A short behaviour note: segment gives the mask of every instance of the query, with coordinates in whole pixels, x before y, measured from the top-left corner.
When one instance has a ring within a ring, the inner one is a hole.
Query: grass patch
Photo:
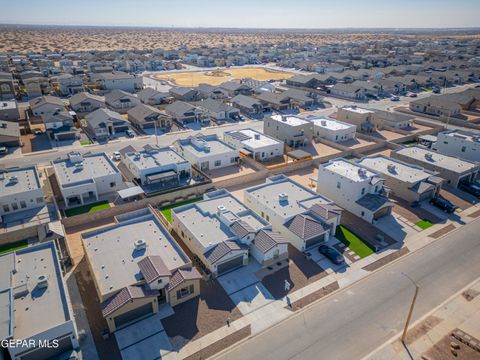
[[[198,197],[193,199],[180,202],[173,204],[160,208],[160,210],[163,215],[167,220],[170,224],[172,220],[171,208],[172,209],[181,206],[194,203],[202,200],[203,198],[202,197]]]
[[[424,230],[432,226],[433,225],[431,221],[427,220],[419,220],[415,225],[419,227],[423,230]]]
[[[335,233],[336,238],[346,245],[349,249],[362,258],[363,258],[374,253],[374,252],[369,246],[366,242],[359,237],[344,226],[343,225],[339,225],[336,230],[336,235]]]
[[[89,141],[83,141],[79,143],[83,146],[88,145],[94,144],[92,143],[94,142]]]
[[[68,217],[86,213],[91,213],[99,211],[105,209],[110,208],[110,206],[109,202],[105,200],[105,201],[98,202],[81,206],[65,210],[65,215]]]
[[[28,242],[26,240],[24,241],[16,242],[14,243],[1,246],[0,247],[0,255],[3,254],[13,251],[19,250],[28,246]]]
[[[401,144],[408,147],[416,146],[418,144],[417,141],[408,141]]]

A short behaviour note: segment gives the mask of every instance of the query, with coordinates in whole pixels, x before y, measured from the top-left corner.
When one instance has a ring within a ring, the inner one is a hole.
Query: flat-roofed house
[[[16,147],[21,145],[20,138],[20,128],[18,122],[6,121],[0,120],[0,146]]]
[[[17,121],[20,119],[20,114],[18,104],[16,100],[3,100],[5,101],[0,101],[0,120]]]
[[[315,138],[322,138],[330,141],[339,142],[343,142],[355,138],[356,132],[356,126],[337,120],[325,117],[313,118],[308,118],[308,122],[309,121],[313,123],[313,132]]]
[[[479,173],[480,163],[475,163],[452,156],[442,154],[422,147],[415,146],[413,147],[407,147],[391,152],[391,157],[402,161],[420,166],[431,171],[438,172],[438,176],[447,181],[445,182],[454,187],[458,187],[459,184],[464,183],[470,183],[476,180]]]
[[[264,161],[275,157],[282,156],[284,151],[284,144],[281,142],[271,137],[250,128],[246,129],[236,130],[225,132],[223,138],[226,143],[244,153],[250,156],[257,161]]]
[[[122,90],[114,90],[105,95],[105,101],[109,108],[120,113],[125,113],[130,109],[140,104],[142,102],[136,96],[132,94]]]
[[[337,109],[336,119],[357,126],[357,131],[364,132],[371,132],[376,130],[379,124],[379,120],[374,117],[375,111],[359,107],[355,105],[351,105],[349,106],[345,106]]]
[[[250,252],[261,265],[267,266],[288,257],[287,241],[279,234],[271,231],[271,225],[225,190],[219,190],[204,194],[204,201],[179,207],[172,209],[172,226],[188,247],[202,262],[215,277],[247,264]]]
[[[124,72],[118,71],[111,71],[113,72],[98,73],[91,76],[93,80],[101,90],[121,90],[132,93],[142,89],[142,78]]]
[[[94,138],[99,139],[104,139],[114,135],[118,133],[126,131],[130,129],[130,122],[118,113],[114,111],[104,108],[100,108],[89,114],[85,118],[87,125],[87,130],[91,133]]]
[[[239,152],[240,151],[220,140],[216,134],[207,135],[197,134],[199,135],[189,137],[185,139],[179,139],[174,144],[176,151],[185,158],[202,171],[207,171],[230,166],[237,165],[239,161]]]
[[[72,96],[69,100],[70,106],[73,111],[80,113],[87,113],[92,112],[100,108],[106,108],[105,97],[92,94],[85,92],[81,92]]]
[[[388,193],[384,186],[384,179],[376,173],[360,165],[341,158],[339,158],[320,165],[317,183],[317,192],[331,199],[338,205],[357,216],[371,223],[374,221],[391,214],[394,204],[388,198]]]
[[[469,131],[461,130],[449,130],[438,133],[437,137],[437,141],[433,144],[432,149],[436,150],[443,154],[459,157],[457,158],[478,162],[480,162],[480,135],[474,133]]]
[[[264,119],[263,133],[281,141],[291,147],[296,148],[302,146],[304,146],[313,139],[313,123],[295,116],[285,115],[273,115]]]
[[[268,178],[265,184],[260,185],[249,188],[244,191],[245,204],[272,225],[272,229],[282,234],[289,243],[302,252],[325,242],[332,236],[334,236],[336,227],[340,224],[341,209],[330,200],[318,194],[282,174]]]
[[[443,180],[437,176],[439,174],[424,169],[420,167],[402,162],[396,159],[381,155],[374,155],[365,157],[356,162],[359,164],[381,175],[385,180],[385,185],[390,189],[392,194],[411,203],[429,200],[439,193]]]
[[[123,187],[123,183],[121,173],[115,165],[105,153],[100,153],[84,155],[77,152],[71,152],[67,158],[52,161],[56,179],[66,207],[69,207],[98,201],[100,196],[115,192]]]
[[[191,265],[191,261],[165,228],[151,207],[116,216],[114,224],[82,234],[81,237],[87,261],[101,306],[102,315],[106,319],[109,331],[113,332],[143,318],[157,313],[164,304],[175,306],[199,295],[201,274]]]
[[[74,350],[79,348],[78,336],[68,289],[63,278],[56,247],[53,241],[48,241],[0,255],[0,320],[0,340],[21,341],[19,346],[4,346],[5,353],[13,360],[29,359],[44,360],[66,356]],[[51,346],[41,346],[40,341]]]
[[[169,129],[172,125],[172,118],[165,111],[157,109],[152,106],[144,104],[140,104],[135,107],[127,111],[128,119],[132,125],[139,129],[145,130],[157,127],[159,129],[165,130]]]

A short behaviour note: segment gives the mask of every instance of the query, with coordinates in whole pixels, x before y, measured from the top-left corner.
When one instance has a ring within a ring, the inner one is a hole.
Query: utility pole
[[[417,283],[406,274],[402,272],[402,273],[406,278],[410,280],[415,287],[414,297],[413,297],[412,301],[404,328],[401,339],[401,341],[405,346],[405,339],[408,328],[412,315],[417,296],[418,295],[419,287]]]
[[[157,148],[158,146],[158,141],[157,126],[157,121],[156,119],[152,122],[154,122],[154,125],[155,137]]]

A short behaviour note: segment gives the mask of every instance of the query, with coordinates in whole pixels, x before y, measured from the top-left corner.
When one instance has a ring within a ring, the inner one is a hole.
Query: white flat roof
[[[472,142],[480,142],[480,135],[472,132],[460,130],[449,130],[451,131],[446,131],[439,134],[439,135],[442,134],[446,136],[453,137],[461,138]]]
[[[374,111],[364,108],[356,106],[357,105],[348,105],[350,106],[345,106],[341,108],[348,111],[350,111],[355,112],[361,114],[374,113]]]
[[[360,165],[343,159],[335,159],[324,165],[323,166],[324,168],[336,173],[353,181],[358,182],[368,181],[377,174]]]
[[[136,167],[141,170],[153,169],[158,167],[162,167],[174,164],[189,162],[181,156],[172,149],[168,147],[160,149],[148,151],[132,152],[127,153],[125,156],[129,158]]]
[[[309,122],[296,116],[286,115],[272,115],[271,117],[273,120],[287,124],[291,126],[297,126],[307,124]]]
[[[255,149],[262,148],[266,146],[276,145],[277,144],[281,144],[280,142],[270,137],[265,135],[262,133],[252,129],[241,129],[243,130],[232,131],[227,133],[227,134],[235,136],[235,132],[243,135],[249,139],[241,140],[242,144],[250,148]],[[258,135],[258,139],[255,138],[255,135]]]
[[[188,138],[178,141],[184,150],[189,152],[199,159],[205,156],[211,156],[211,155],[228,153],[237,150],[222,141],[216,136],[208,135],[210,136],[205,136],[197,137],[197,139]]]
[[[356,126],[354,125],[349,124],[336,120],[325,117],[321,117],[319,118],[312,118],[308,120],[315,124],[314,125],[334,131],[339,130],[352,129],[356,129]]]
[[[36,190],[41,188],[38,172],[35,166],[31,166],[27,167],[11,168],[5,170],[4,172],[0,172],[0,197],[8,195],[16,194]]]

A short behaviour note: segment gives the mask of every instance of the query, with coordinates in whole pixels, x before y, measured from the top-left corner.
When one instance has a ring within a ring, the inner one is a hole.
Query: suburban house
[[[166,113],[172,117],[172,119],[184,125],[189,123],[202,122],[209,122],[205,115],[203,111],[198,107],[183,101],[175,101],[175,102],[166,106],[165,109]]]
[[[136,94],[143,104],[154,106],[155,105],[160,105],[165,103],[169,103],[172,99],[172,96],[167,92],[161,92],[149,87],[147,87],[140,91]]]
[[[132,175],[135,182],[142,186],[151,185],[157,189],[171,188],[183,185],[191,178],[191,163],[181,156],[170,147],[160,148],[155,148],[151,147],[145,148],[141,151],[136,151],[129,146],[127,148],[120,150],[122,157],[122,162]]]
[[[288,257],[288,243],[279,233],[272,232],[270,224],[234,197],[227,190],[218,190],[211,192],[205,193],[203,201],[179,207],[172,209],[172,227],[191,251],[195,254],[214,277],[248,264],[249,258],[249,252],[264,267]]]
[[[64,140],[75,139],[77,135],[74,126],[74,120],[72,115],[70,112],[62,110],[56,110],[56,111],[42,115],[43,122],[46,130],[49,134],[51,138],[59,141]]]
[[[371,132],[376,131],[379,125],[379,121],[374,115],[375,111],[359,107],[355,105],[351,105],[349,106],[345,106],[337,109],[336,119],[357,126],[357,131],[364,132]]]
[[[138,129],[144,130],[153,128],[157,127],[158,129],[165,130],[170,128],[172,124],[172,119],[165,111],[159,110],[152,106],[144,104],[140,104],[135,107],[127,111],[129,122]]]
[[[196,88],[199,93],[199,97],[202,99],[225,99],[229,97],[229,95],[227,91],[219,86],[215,86],[213,85],[202,83]]]
[[[44,360],[61,357],[68,357],[71,352],[79,348],[78,335],[68,289],[63,278],[58,256],[58,251],[53,241],[48,241],[0,255],[0,267],[2,271],[0,275],[0,318],[2,319],[0,329],[0,339],[10,341],[20,341],[30,345],[10,346],[5,346],[5,355],[14,360],[27,359],[33,359]],[[41,346],[40,339],[51,346]],[[56,342],[59,346],[53,346]]]
[[[57,79],[59,86],[59,90],[60,94],[64,96],[73,95],[84,91],[83,81],[81,77],[68,74],[61,74]]]
[[[268,92],[272,92],[275,90],[275,86],[271,83],[268,81],[264,81],[247,78],[245,79],[240,79],[241,83],[246,85],[252,89],[254,93]]]
[[[437,134],[437,141],[433,144],[432,149],[436,150],[441,153],[452,156],[471,161],[480,162],[480,135],[475,134],[475,133],[462,130],[447,130],[449,131],[444,131]]]
[[[286,84],[289,86],[299,87],[306,88],[311,88],[315,89],[321,86],[333,85],[337,82],[337,78],[327,74],[318,74],[306,75],[300,74],[292,77],[286,80]]]
[[[300,251],[306,251],[327,241],[330,237],[334,236],[336,227],[340,224],[341,209],[330,200],[318,194],[282,174],[268,178],[264,184],[249,188],[244,191],[245,204],[272,225],[272,230],[280,233],[292,245]]]
[[[253,89],[248,85],[237,80],[232,80],[227,82],[226,82],[219,85],[220,88],[224,90],[228,93],[231,98],[240,94],[248,96],[253,94]]]
[[[199,135],[189,137],[185,139],[179,139],[175,141],[174,145],[178,153],[188,160],[191,164],[196,166],[200,171],[207,171],[230,166],[239,164],[239,152],[240,151],[220,140],[216,134],[207,135],[197,134]]]
[[[0,100],[11,100],[15,98],[15,86],[12,74],[8,72],[0,72]]]
[[[252,157],[254,160],[263,161],[276,157],[282,156],[284,151],[284,143],[277,140],[258,131],[248,128],[249,129],[236,130],[225,132],[222,139],[229,145],[239,150],[240,152]]]
[[[105,95],[105,101],[109,108],[120,113],[125,113],[130,109],[140,104],[142,102],[137,97],[130,93],[126,92],[122,90],[113,90]]]
[[[444,179],[439,178],[436,173],[424,169],[420,167],[402,162],[396,159],[382,155],[366,156],[358,161],[358,164],[367,168],[381,175],[385,180],[385,185],[390,189],[392,194],[405,200],[410,203],[429,200],[438,194]]]
[[[459,115],[462,110],[461,106],[455,101],[441,96],[432,96],[420,99],[410,102],[409,106],[412,111],[423,113],[436,116],[443,118],[446,118]]]
[[[3,100],[5,101],[0,101],[0,120],[16,121],[20,119],[20,114],[17,101],[15,100]]]
[[[317,102],[317,96],[315,93],[308,91],[297,89],[290,88],[285,91],[281,93],[284,97],[289,97],[292,105],[296,108],[300,108],[307,109],[313,105]]]
[[[263,107],[262,103],[258,99],[240,94],[232,98],[231,101],[232,106],[237,108],[244,114],[250,116],[255,116],[263,114]]]
[[[29,102],[30,107],[34,116],[41,117],[45,115],[60,111],[66,110],[64,102],[60,98],[49,95],[38,97]]]
[[[169,91],[170,95],[174,97],[176,100],[189,102],[192,101],[196,101],[200,100],[200,96],[199,91],[193,88],[187,87],[172,87]]]
[[[203,110],[203,113],[211,119],[218,123],[237,120],[240,118],[240,110],[234,107],[216,100],[212,99],[208,99],[200,101],[194,103],[199,108]]]
[[[201,275],[192,265],[188,257],[164,227],[151,207],[116,216],[114,224],[82,234],[81,237],[86,259],[101,306],[101,311],[111,333],[134,322],[158,312],[164,306],[175,306],[199,295]]]
[[[364,86],[355,83],[338,83],[333,86],[330,90],[330,94],[341,97],[356,100],[363,100],[367,99],[367,92]]]
[[[413,121],[415,117],[411,115],[394,112],[380,110],[376,110],[373,116],[375,122],[381,127],[387,127],[399,129],[403,129],[411,127],[413,125]]]
[[[98,201],[102,195],[113,193],[123,187],[123,182],[121,173],[109,157],[105,153],[87,154],[83,155],[77,152],[71,152],[67,158],[52,161],[56,179],[66,207],[70,207]]]
[[[272,109],[278,111],[282,111],[296,108],[289,96],[283,93],[264,92],[255,96],[260,102],[265,110],[268,109]]]
[[[13,147],[17,147],[21,145],[20,136],[20,128],[18,122],[6,121],[0,120],[0,147],[2,146]]]
[[[313,123],[313,133],[315,138],[320,138],[335,142],[343,142],[355,138],[356,130],[356,126],[354,125],[337,120],[325,117],[319,117],[317,118],[308,118],[307,120]]]
[[[72,110],[78,113],[89,113],[101,108],[106,108],[105,97],[92,94],[85,92],[81,92],[74,95],[69,99],[70,107]]]
[[[142,89],[142,78],[124,72],[116,71],[111,72],[99,73],[91,75],[93,81],[95,82],[100,89],[105,90],[120,90],[132,93]]]
[[[273,115],[264,119],[264,125],[263,130],[264,134],[270,136],[283,142],[293,148],[304,146],[313,140],[313,123],[295,116],[283,115]]]
[[[376,173],[360,165],[341,158],[339,158],[320,165],[319,169],[317,185],[317,192],[331,199],[338,205],[357,216],[371,223],[383,217],[391,214],[394,204],[388,198],[388,193],[384,186],[384,179]]]
[[[422,147],[415,146],[413,147],[407,147],[391,152],[391,157],[407,163],[409,163],[420,166],[430,171],[437,172],[439,177],[446,180],[446,183],[453,187],[457,187],[462,183],[470,183],[475,181],[478,176],[480,167],[480,163],[475,163],[455,157],[439,153]]]
[[[118,113],[114,111],[104,108],[100,108],[91,113],[87,114],[85,118],[87,126],[87,131],[97,140],[109,138],[109,137],[122,132],[126,131],[130,129],[130,122]]]

